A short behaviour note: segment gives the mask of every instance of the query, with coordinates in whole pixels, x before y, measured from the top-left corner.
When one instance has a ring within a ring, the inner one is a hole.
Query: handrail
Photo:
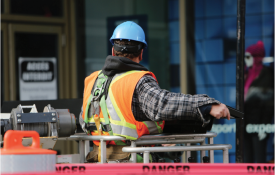
[[[126,147],[122,148],[122,151],[125,152],[136,153],[143,152],[144,155],[143,160],[144,158],[144,163],[149,163],[149,153],[152,152],[169,152],[188,151],[197,151],[216,150],[223,150],[223,162],[225,163],[229,163],[228,150],[229,149],[233,148],[232,147],[230,144],[211,144],[209,145],[204,145],[196,146],[198,145],[192,146],[181,146],[163,147]]]
[[[158,139],[173,138],[177,139],[178,138],[184,138],[201,137],[207,137],[205,138],[216,137],[217,135],[217,133],[211,132],[206,132],[208,133],[196,134],[191,134],[193,133],[189,134],[166,134],[150,135],[145,135],[139,138],[138,140],[148,140],[155,139],[157,137]]]
[[[131,147],[134,148],[138,145],[163,144],[166,144],[185,143],[188,145],[191,143],[199,143],[202,145],[198,147],[205,145],[205,140],[203,139],[207,138],[210,139],[208,143],[213,144],[213,137],[217,137],[217,134],[213,132],[206,132],[208,133],[200,134],[167,134],[149,135],[145,135],[136,140],[132,141],[131,142]],[[79,150],[81,157],[81,162],[83,163],[85,162],[85,158],[89,151],[90,147],[89,141],[98,140],[101,142],[101,152],[102,156],[101,163],[105,163],[106,161],[106,141],[117,140],[128,140],[124,137],[118,136],[112,136],[102,135],[100,136],[88,135],[85,133],[78,133],[76,134],[66,138],[58,138],[58,140],[79,140]],[[210,152],[210,162],[214,162],[214,156],[213,149],[208,149]],[[132,161],[135,162],[136,153],[132,151]],[[205,156],[205,151],[201,149],[201,157]],[[186,155],[187,157],[191,154],[189,153],[191,152],[187,151]]]
[[[118,136],[109,136],[103,135],[99,136],[89,135],[73,135],[69,137],[74,138],[81,140],[103,140],[107,141],[116,140],[128,140],[124,137]]]
[[[167,134],[149,135],[145,135],[136,140],[136,142],[138,142],[142,140],[162,139],[184,139],[196,137],[202,137],[209,138],[216,137],[217,135],[217,133],[212,132],[208,132],[204,134]],[[114,140],[128,140],[124,137],[118,136],[109,136],[105,135],[97,136],[88,135],[84,133],[78,133],[80,134],[71,135],[70,137],[66,138],[58,138],[58,140],[100,140],[102,139],[107,141]]]
[[[219,150],[230,149],[233,147],[229,144],[212,144],[208,145],[203,145],[185,146],[180,146],[162,147],[123,147],[122,150],[124,152],[134,152],[136,153],[148,151],[151,152],[171,152],[188,151],[192,151],[209,150]]]
[[[204,140],[204,138],[200,138],[198,139],[172,139],[156,140],[139,140],[135,141],[136,145],[141,145],[156,144],[170,144],[185,143],[202,143]]]

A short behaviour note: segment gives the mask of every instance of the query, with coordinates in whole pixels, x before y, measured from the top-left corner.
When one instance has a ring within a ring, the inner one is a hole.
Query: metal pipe
[[[246,0],[238,0],[237,3],[238,3],[237,8],[237,46],[236,73],[236,109],[242,112],[244,111],[244,56],[245,50],[244,46],[245,38],[244,40],[245,32],[245,6]],[[239,163],[243,163],[243,155],[244,125],[244,120],[242,119],[237,119],[236,122],[236,162]]]
[[[210,163],[214,163],[214,151],[213,150],[209,150]],[[208,138],[208,144],[215,144],[213,142],[214,138]]]
[[[135,152],[135,153],[147,151],[152,152],[171,152],[188,151],[192,151],[209,150],[222,150],[226,148],[229,149],[230,149],[233,147],[229,144],[216,144],[210,145],[210,144],[208,145],[203,145],[185,146],[180,146],[162,147],[138,147],[134,148],[130,147],[123,147],[122,150],[124,152]]]
[[[117,140],[126,140],[126,138],[118,136],[93,136],[85,134],[77,134],[69,136],[74,139],[83,140],[101,140],[101,139],[106,141]]]
[[[174,139],[158,140],[137,140],[135,141],[136,145],[141,145],[156,144],[170,144],[185,143],[201,143],[205,140],[202,138],[198,139]]]
[[[131,153],[131,159],[133,163],[136,163],[136,153]],[[136,147],[136,142],[135,141],[131,141],[131,147]]]
[[[101,163],[107,163],[106,154],[106,141],[102,139],[100,140],[101,152]]]
[[[57,140],[82,140],[84,139],[80,139],[75,137],[76,138],[68,137],[58,137]]]
[[[79,143],[79,149],[80,159],[80,163],[84,163],[86,161],[85,158],[85,150],[84,143],[85,145],[84,141],[85,142],[84,140],[80,140]]]
[[[202,150],[200,152],[201,161],[200,159],[201,163],[203,163],[203,157],[205,156],[205,152],[206,151]],[[205,145],[205,141],[204,139],[202,143],[200,143],[201,147],[203,145]]]
[[[144,151],[143,156],[144,163],[149,163],[149,158],[150,152],[148,151]]]
[[[86,157],[90,151],[90,141],[86,140],[84,142],[84,158],[86,162]]]
[[[223,163],[229,163],[229,157],[228,148],[224,148],[223,151]]]
[[[136,140],[136,142],[139,141],[144,140],[163,139],[184,139],[188,139],[192,138],[197,139],[201,139],[201,137],[209,138],[218,136],[217,135],[217,133],[209,132],[205,133],[207,134],[183,134],[171,135],[167,134],[151,135],[147,135],[143,136]],[[79,134],[71,135],[70,138],[65,138],[68,140],[98,140],[102,139],[107,141],[114,140],[127,140],[126,138],[118,136],[93,136],[82,133],[84,134]],[[60,139],[62,139],[61,137]]]
[[[186,162],[184,163],[188,163],[188,158],[191,157],[191,152],[190,151],[186,151]],[[188,143],[187,142],[186,146],[190,146],[192,144]]]
[[[216,137],[217,135],[217,133],[212,132],[208,132],[204,134],[166,134],[150,135],[145,135],[139,138],[138,140],[146,140],[157,139],[155,138],[159,139],[163,139],[167,138],[171,139],[186,138],[201,137],[205,137],[207,138],[212,137]]]

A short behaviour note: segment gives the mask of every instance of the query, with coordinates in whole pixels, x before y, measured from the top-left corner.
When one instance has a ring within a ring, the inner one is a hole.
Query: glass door
[[[1,105],[3,101],[6,101],[10,99],[9,92],[9,80],[7,76],[5,75],[8,75],[8,64],[9,60],[8,55],[8,32],[7,23],[1,23]]]
[[[10,24],[9,25],[9,62],[10,92],[10,100],[20,100],[22,97],[22,92],[19,85],[20,83],[22,86],[22,70],[21,63],[25,65],[30,70],[29,74],[25,74],[24,83],[28,84],[29,81],[36,82],[41,85],[41,78],[48,78],[43,75],[47,75],[43,69],[47,68],[50,69],[49,65],[47,63],[47,59],[51,58],[55,60],[54,62],[56,69],[56,86],[51,90],[57,92],[57,98],[63,98],[66,90],[63,86],[64,75],[63,73],[65,60],[63,55],[62,34],[62,27],[58,26],[42,25],[11,24]],[[45,99],[42,97],[38,100],[46,100],[48,99],[45,95]],[[46,95],[45,92],[40,93]],[[41,71],[38,74],[37,71]],[[35,98],[32,100],[37,100]]]

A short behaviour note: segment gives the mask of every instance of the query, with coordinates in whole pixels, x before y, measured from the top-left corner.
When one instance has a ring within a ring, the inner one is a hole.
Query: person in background
[[[244,90],[244,104],[245,124],[246,128],[245,137],[244,162],[249,163],[266,163],[266,153],[267,133],[264,132],[264,127],[272,122],[272,118],[274,115],[274,77],[272,69],[263,65],[262,61],[265,55],[264,45],[262,41],[259,41],[255,44],[250,46],[246,49],[245,56],[246,71]],[[252,132],[251,126],[258,126],[254,128]]]

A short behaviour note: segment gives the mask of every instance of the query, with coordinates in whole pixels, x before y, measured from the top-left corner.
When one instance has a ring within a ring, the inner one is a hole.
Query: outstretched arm
[[[214,99],[209,97],[204,94],[197,95],[193,95],[178,93],[174,93],[160,88],[155,79],[149,75],[145,75],[145,76],[141,78],[136,87],[135,91],[138,95],[139,105],[140,108],[149,119],[153,121],[168,120],[181,120],[195,118],[204,122],[206,122],[200,110],[200,106],[201,107],[208,104],[213,104],[209,114],[217,118],[228,117],[229,112],[225,105]]]

